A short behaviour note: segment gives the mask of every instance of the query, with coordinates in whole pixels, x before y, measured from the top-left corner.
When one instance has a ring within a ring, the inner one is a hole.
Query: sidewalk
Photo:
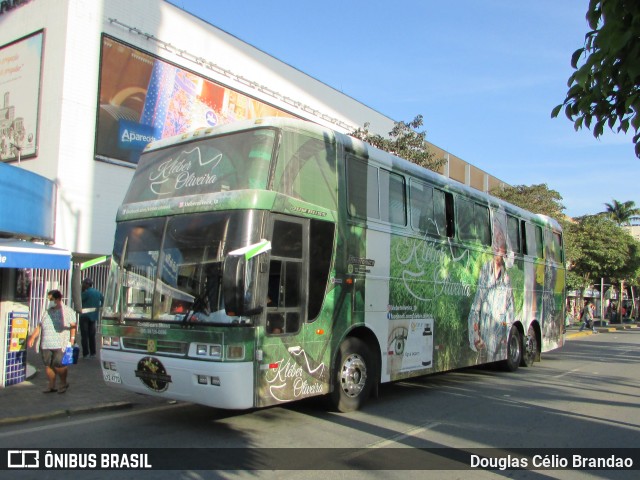
[[[99,357],[91,359],[79,359],[77,364],[69,367],[68,382],[70,387],[64,394],[52,393],[44,394],[47,382],[40,355],[30,348],[27,354],[28,369],[27,374],[28,380],[19,384],[0,389],[0,428],[5,425],[58,417],[67,417],[109,410],[132,408],[136,406],[149,406],[167,404],[167,399],[141,395],[107,385],[103,380]],[[579,331],[579,324],[567,328],[566,340],[594,334],[589,330]],[[623,329],[637,328],[636,323],[596,328],[599,333],[613,332]]]
[[[597,333],[608,333],[615,332],[621,330],[627,330],[636,329],[640,327],[640,323],[636,322],[637,323],[610,324],[609,322],[606,326],[602,326],[596,325],[595,328]],[[590,335],[594,333],[589,329],[584,329],[581,333],[579,330],[581,323],[577,323],[568,327],[567,328],[566,337],[564,338],[569,339],[574,338],[579,336]],[[596,322],[597,323],[601,322],[598,319]]]
[[[41,393],[46,389],[47,379],[40,355],[30,348],[27,353],[27,381],[0,389],[0,428],[5,425],[58,417],[64,417],[109,410],[130,408],[137,406],[166,404],[167,400],[134,393],[107,385],[102,378],[99,355],[91,359],[79,359],[78,364],[69,366],[68,379],[69,388],[64,394],[54,393]]]

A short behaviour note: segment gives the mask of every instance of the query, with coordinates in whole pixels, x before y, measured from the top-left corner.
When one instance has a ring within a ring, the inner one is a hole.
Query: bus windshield
[[[170,322],[201,322],[235,324],[246,324],[252,322],[251,318],[228,316],[224,308],[222,280],[224,258],[231,251],[256,243],[259,238],[262,213],[253,211],[203,213],[119,223],[117,228],[111,267],[110,284],[106,293],[103,317],[108,318],[152,320]],[[253,290],[257,282],[249,275],[247,295],[257,298]]]

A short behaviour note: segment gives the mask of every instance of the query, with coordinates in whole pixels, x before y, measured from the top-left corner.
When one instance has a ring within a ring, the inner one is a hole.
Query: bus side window
[[[307,321],[311,322],[317,319],[322,307],[327,287],[331,264],[335,229],[334,223],[318,220],[311,220],[310,225],[309,245],[310,251],[309,273],[308,302]]]
[[[526,228],[526,222],[523,220],[521,220],[520,237],[521,237],[522,253],[526,255],[530,254],[529,253],[529,247],[527,243]]]
[[[543,231],[541,227],[536,225],[534,228],[535,235],[536,241],[536,256],[539,258],[543,258],[544,256],[543,248],[544,244],[543,237]]]
[[[405,182],[404,177],[384,169],[379,169],[380,195],[380,219],[389,223],[402,226],[406,226],[406,205]]]
[[[455,221],[454,212],[453,194],[436,189],[435,189],[433,193],[434,221],[436,225],[437,233],[439,236],[452,238],[455,234],[454,219]]]
[[[540,226],[532,224],[528,222],[522,221],[524,227],[522,236],[524,245],[524,253],[532,257],[543,258],[543,238],[542,229]]]
[[[457,229],[460,240],[477,243],[487,246],[491,246],[491,231],[489,210],[487,206],[481,205],[459,197],[457,199]]]
[[[267,308],[277,308],[279,305],[281,286],[281,260],[271,260],[270,265],[268,287]]]
[[[302,288],[303,262],[303,227],[301,223],[276,220],[274,223],[267,295],[267,315],[266,332],[272,335],[297,333],[301,327],[301,310],[304,300]]]
[[[433,235],[438,235],[438,224],[434,216],[434,191],[432,187],[411,178],[410,187],[410,197],[411,219],[411,224],[414,230],[423,234],[427,233]],[[446,222],[440,220],[443,229],[446,229]]]
[[[563,263],[562,250],[563,252],[562,243],[562,236],[560,233],[553,231],[552,234],[552,242],[551,251],[553,260],[557,263]]]
[[[474,203],[460,197],[456,198],[456,210],[457,230],[460,241],[472,241],[476,240],[477,234],[474,227]]]
[[[379,194],[378,187],[379,183],[378,176],[378,170],[375,166],[368,165],[363,161],[358,160],[353,157],[349,157],[346,164],[347,172],[347,194],[349,209],[349,213],[352,217],[380,219]]]
[[[521,253],[520,244],[519,223],[517,218],[509,215],[507,217],[507,230],[508,246],[512,252]]]

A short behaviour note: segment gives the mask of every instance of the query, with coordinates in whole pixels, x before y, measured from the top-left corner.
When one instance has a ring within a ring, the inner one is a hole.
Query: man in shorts
[[[62,365],[64,350],[69,342],[73,344],[75,340],[76,330],[76,315],[73,309],[65,305],[62,301],[62,293],[58,290],[50,290],[47,295],[49,302],[48,307],[41,318],[38,326],[29,337],[27,346],[32,347],[40,336],[39,345],[48,381],[48,387],[42,393],[65,393],[69,386],[67,379],[67,366]],[[56,377],[60,378],[60,386],[56,388]]]

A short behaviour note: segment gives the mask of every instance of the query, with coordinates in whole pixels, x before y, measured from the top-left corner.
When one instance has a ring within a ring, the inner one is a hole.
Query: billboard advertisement
[[[0,47],[0,160],[4,162],[37,156],[37,133],[39,106],[42,57],[44,32],[40,31],[6,45]]]
[[[214,126],[239,120],[270,116],[292,117],[292,115],[140,50],[105,35],[102,36],[99,99],[96,135],[96,159],[135,166],[145,145],[151,141],[186,132],[197,128]]]

